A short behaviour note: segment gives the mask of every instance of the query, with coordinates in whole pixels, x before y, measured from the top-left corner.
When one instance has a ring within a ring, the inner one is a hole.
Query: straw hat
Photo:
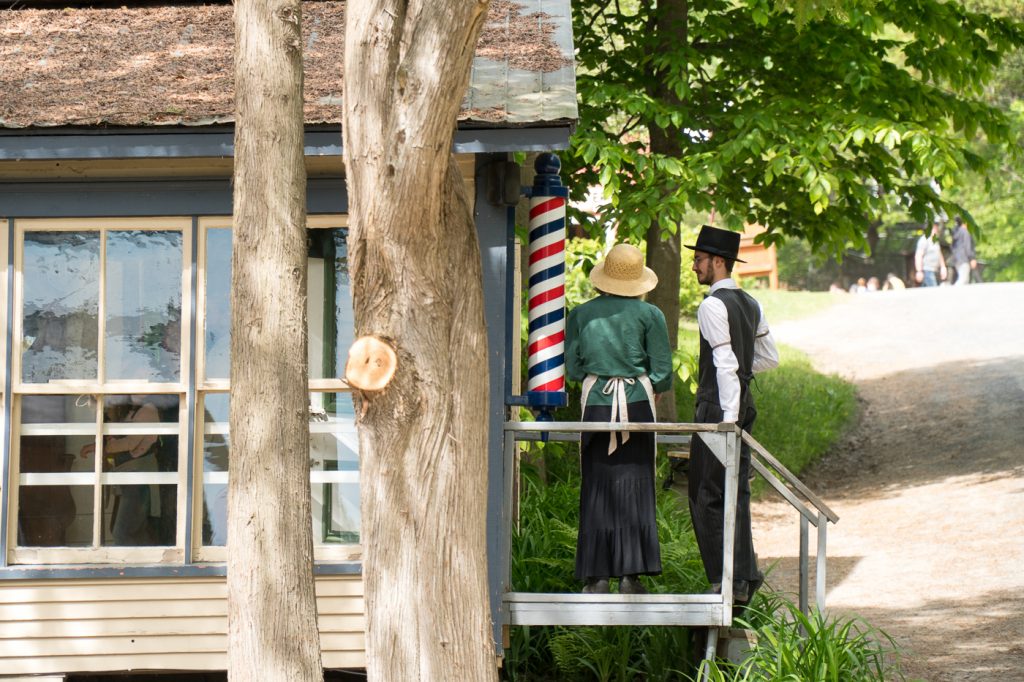
[[[622,296],[639,296],[652,290],[658,283],[658,278],[654,271],[644,265],[644,255],[637,247],[627,244],[617,244],[610,250],[605,259],[594,267],[590,274],[590,280],[597,289],[607,293]]]

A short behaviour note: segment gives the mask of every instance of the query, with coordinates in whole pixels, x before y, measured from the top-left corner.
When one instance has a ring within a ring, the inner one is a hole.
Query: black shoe
[[[755,593],[761,588],[764,583],[765,575],[761,572],[760,571],[755,579],[748,581],[748,593],[746,603],[752,602]]]
[[[638,577],[633,575],[628,575],[621,578],[619,584],[619,594],[647,594],[648,591]]]
[[[764,584],[764,574],[760,572],[755,579],[747,581],[737,581],[734,585],[734,603],[738,606],[748,606],[753,599],[755,593]]]
[[[681,458],[669,457],[669,471],[668,475],[661,485],[664,490],[670,490],[675,483],[677,474],[685,484],[688,474],[689,460],[685,458]]]
[[[587,580],[582,592],[584,594],[606,594],[610,592],[609,581],[607,578],[592,578]]]

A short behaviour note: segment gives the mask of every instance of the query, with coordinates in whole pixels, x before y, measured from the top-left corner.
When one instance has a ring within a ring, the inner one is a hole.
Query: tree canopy
[[[978,225],[978,256],[987,263],[986,278],[1001,280],[1024,280],[1024,230],[1019,229],[1024,216],[1024,198],[1019,189],[1024,179],[1024,155],[1007,155],[1000,144],[980,138],[972,147],[989,162],[990,173],[967,173],[950,191],[954,200],[969,209]],[[985,90],[985,100],[1006,112],[1018,148],[1024,148],[1024,47],[1009,55]],[[965,5],[972,9],[1024,21],[1024,5],[1016,0],[966,0]]]
[[[1024,24],[940,0],[834,0],[827,2],[752,0],[598,0],[575,5],[580,125],[566,162],[574,194],[581,197],[589,185],[603,185],[606,201],[600,217],[639,239],[655,224],[664,238],[674,231],[688,210],[719,215],[717,223],[736,228],[751,222],[768,227],[768,242],[786,235],[804,239],[816,249],[836,252],[851,244],[863,247],[868,225],[899,204],[921,222],[940,212],[971,214],[942,191],[964,171],[984,169],[994,158],[975,152],[970,143],[980,134],[1003,154],[1013,147],[1013,129],[1005,112],[984,95],[1004,56],[1024,44]],[[678,147],[664,154],[651,139],[670,135]]]

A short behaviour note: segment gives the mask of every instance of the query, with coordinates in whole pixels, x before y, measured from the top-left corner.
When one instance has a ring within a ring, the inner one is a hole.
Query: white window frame
[[[12,396],[2,395],[1,400],[13,399],[9,451],[9,479],[0,483],[9,485],[7,512],[8,565],[79,564],[141,564],[182,565],[186,558],[186,529],[191,531],[191,563],[226,561],[226,549],[222,546],[203,546],[202,531],[203,482],[227,481],[227,471],[203,477],[204,434],[210,429],[227,429],[227,424],[206,424],[201,416],[204,395],[229,391],[229,379],[206,379],[205,352],[207,230],[231,227],[231,216],[197,217],[194,240],[192,216],[170,217],[19,219],[14,220],[14,268],[12,340],[23,338],[24,297],[24,235],[31,231],[100,232],[99,300],[96,380],[60,380],[43,383],[22,382],[22,359],[18,344],[11,350]],[[105,380],[106,232],[119,229],[174,230],[182,233],[182,298],[179,382],[155,382],[132,380]],[[178,463],[177,472],[103,472],[101,456],[92,472],[44,473],[20,473],[20,439],[22,435],[95,435],[97,452],[101,452],[102,436],[136,432],[177,434],[178,438]],[[104,517],[102,507],[103,484],[177,484],[176,544],[172,547],[119,547],[99,545]],[[93,485],[93,547],[18,547],[19,485]],[[170,394],[179,398],[178,423],[103,424],[103,407],[96,408],[96,423],[21,424],[20,395],[89,395],[101,400],[105,395]],[[314,559],[319,562],[359,561],[363,555],[360,544],[314,544]],[[310,471],[311,485],[358,481],[358,471]],[[308,215],[308,229],[348,228],[347,214]],[[340,377],[310,379],[309,392],[348,393],[352,390]],[[189,396],[194,387],[193,433],[188,433]],[[311,422],[311,432],[333,432],[330,424]],[[195,297],[191,291],[193,263],[197,269]],[[6,257],[8,240],[0,246],[0,257]],[[6,280],[0,284],[0,295],[6,296]],[[187,460],[191,442],[191,481]],[[5,331],[7,315],[3,315],[0,332]],[[192,243],[198,244],[193,257]],[[189,491],[192,504],[187,510]]]
[[[212,229],[224,229],[232,227],[231,217],[199,217],[198,252],[198,272],[196,307],[197,330],[196,337],[196,408],[194,444],[192,531],[194,560],[201,562],[226,562],[226,546],[203,545],[202,533],[204,484],[228,483],[228,472],[203,472],[204,435],[214,433],[228,434],[228,424],[223,422],[204,422],[200,408],[206,396],[213,393],[227,393],[230,388],[230,379],[206,379],[206,356],[206,314],[207,232]],[[354,544],[314,544],[314,560],[322,562],[340,562],[361,560],[362,554],[362,543]],[[348,227],[348,216],[343,214],[307,215],[307,229],[335,229]],[[351,388],[340,378],[309,379],[309,393],[351,393]],[[358,472],[334,471],[310,471],[311,485],[358,481]],[[322,431],[331,425],[311,422],[311,432]]]
[[[97,405],[95,424],[55,424],[27,425],[29,433],[34,431],[42,435],[94,435],[96,451],[93,472],[26,474],[20,473],[20,436],[27,433],[21,422],[21,400],[16,398],[12,410],[7,518],[8,564],[80,564],[181,563],[184,559],[185,532],[187,432],[187,381],[191,334],[190,325],[192,220],[187,217],[141,218],[93,218],[15,219],[13,340],[23,338],[24,297],[24,245],[26,232],[98,232],[100,237],[100,257],[98,303],[97,375],[95,380],[57,380],[44,383],[23,382],[22,377],[22,354],[12,349],[12,396],[55,395],[85,395],[96,397],[99,403],[107,395],[146,394],[177,395],[179,402],[178,424],[103,424],[103,405]],[[179,361],[179,382],[155,382],[136,380],[105,380],[106,310],[106,232],[124,230],[159,230],[180,231],[182,235],[181,291],[182,309]],[[118,483],[175,484],[177,488],[175,546],[118,547],[101,545],[104,518],[102,486]],[[34,547],[18,545],[19,492],[21,485],[90,485],[94,488],[92,547]],[[102,435],[127,434],[133,430],[149,433],[172,433],[178,436],[178,464],[176,472],[102,472]]]

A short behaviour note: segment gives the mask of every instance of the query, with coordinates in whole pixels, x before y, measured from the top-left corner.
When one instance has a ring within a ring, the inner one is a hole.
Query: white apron
[[[656,415],[653,385],[646,374],[642,374],[635,378],[619,377],[613,377],[607,380],[601,390],[602,394],[612,396],[610,421],[614,423],[629,424],[626,394],[626,385],[632,385],[638,382],[644,389],[650,404],[652,415]],[[589,394],[599,379],[596,375],[589,374],[585,378],[582,385],[581,408],[585,413]],[[621,436],[621,444],[627,443],[631,434],[627,431],[610,433],[608,455],[612,455],[619,445],[617,437]]]

